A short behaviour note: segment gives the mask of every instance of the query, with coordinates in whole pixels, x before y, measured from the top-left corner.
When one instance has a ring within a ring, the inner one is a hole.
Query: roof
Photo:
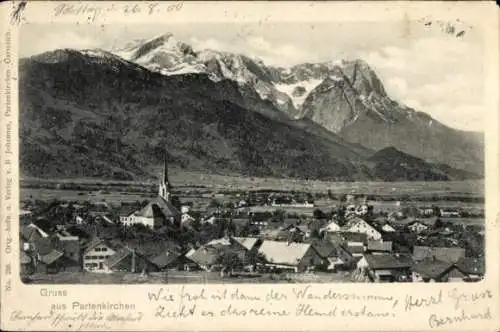
[[[248,250],[249,250],[253,249],[256,244],[257,244],[258,240],[257,238],[241,237],[234,237],[234,241],[235,240],[244,247]]]
[[[69,238],[62,238],[58,237],[59,241],[59,246],[57,246],[66,252],[71,252],[75,253],[80,251],[80,242],[78,238],[77,237]]]
[[[151,262],[160,268],[162,268],[166,267],[182,256],[181,254],[177,252],[166,251],[152,259]]]
[[[156,216],[160,213],[167,218],[173,217],[177,217],[181,215],[180,211],[171,203],[162,197],[158,196],[141,209],[133,213],[136,217],[152,218]]]
[[[316,241],[312,241],[312,245],[319,255],[324,258],[332,257],[336,257],[338,256],[337,252],[337,248],[335,246],[331,241],[325,240],[318,240]]]
[[[265,240],[259,249],[259,253],[263,254],[268,262],[272,263],[295,266],[300,262],[306,253],[311,247],[311,244],[307,243],[301,243],[291,242],[293,243],[273,241]]]
[[[104,264],[110,268],[111,268],[115,266],[123,260],[134,253],[137,255],[135,256],[143,257],[141,254],[134,250],[127,247],[124,247],[119,250],[113,255],[104,260]]]
[[[34,248],[36,252],[40,255],[45,255],[50,253],[54,248],[53,249],[53,244],[51,239],[46,237],[39,237],[41,238],[36,238],[33,244],[34,244]]]
[[[29,241],[34,241],[36,238],[41,237],[46,237],[49,235],[48,234],[38,227],[36,224],[30,223],[22,228],[22,234],[25,239]]]
[[[64,255],[63,252],[57,251],[58,250],[53,250],[48,253],[44,255],[40,255],[40,261],[48,265],[52,264],[53,263]]]
[[[472,274],[483,275],[485,274],[485,263],[484,258],[462,257],[456,263],[456,264],[459,268],[459,269],[468,274]]]
[[[191,255],[186,255],[190,260],[200,265],[212,265],[216,263],[218,258],[222,255],[222,251],[215,248],[211,246],[203,246],[198,249],[190,254]]]
[[[371,269],[389,269],[408,268],[412,266],[412,261],[410,257],[404,255],[388,254],[365,254],[364,257],[368,264]]]
[[[390,241],[382,241],[384,242],[376,241],[371,241],[369,240],[367,244],[367,250],[372,251],[380,251],[391,252],[392,250],[392,242]]]
[[[425,277],[436,279],[441,277],[448,271],[453,267],[455,267],[455,265],[451,263],[446,262],[435,259],[428,258],[421,261],[417,262],[412,266],[412,270],[420,274]]]
[[[427,258],[435,258],[442,261],[450,263],[456,263],[460,258],[465,257],[465,249],[461,248],[434,247],[422,246],[414,246],[413,255],[413,259],[417,261],[423,260]]]
[[[99,238],[93,238],[92,240],[85,245],[85,249],[84,252],[87,252],[91,250],[97,246],[102,244],[112,249],[116,249],[116,246],[113,246],[109,241]]]

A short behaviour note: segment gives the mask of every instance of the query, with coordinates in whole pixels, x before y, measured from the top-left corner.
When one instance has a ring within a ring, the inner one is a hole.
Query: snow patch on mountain
[[[317,87],[323,80],[321,79],[312,79],[307,80],[298,82],[291,84],[277,83],[273,86],[279,91],[286,94],[290,97],[295,108],[299,109],[300,108],[311,91]],[[306,91],[301,95],[294,95],[294,90],[299,87],[303,87]]]

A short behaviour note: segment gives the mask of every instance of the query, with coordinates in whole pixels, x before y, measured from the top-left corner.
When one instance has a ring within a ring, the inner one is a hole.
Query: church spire
[[[160,181],[159,186],[159,190],[158,195],[168,201],[170,201],[170,191],[171,187],[168,178],[168,171],[167,158],[167,154],[165,150],[164,157],[163,173]]]

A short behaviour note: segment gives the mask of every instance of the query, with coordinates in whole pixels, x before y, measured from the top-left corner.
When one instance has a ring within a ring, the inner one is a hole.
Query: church
[[[163,173],[160,180],[158,194],[155,198],[150,201],[146,206],[139,210],[135,211],[129,215],[120,217],[120,221],[125,225],[141,224],[153,228],[157,228],[168,225],[180,227],[181,219],[181,212],[172,204],[171,197],[171,186],[168,179],[168,171],[166,158],[165,156],[164,163]]]

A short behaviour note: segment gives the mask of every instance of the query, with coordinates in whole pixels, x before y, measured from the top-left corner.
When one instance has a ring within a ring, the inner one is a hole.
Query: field
[[[334,182],[281,178],[263,178],[208,174],[189,172],[172,169],[169,173],[169,178],[174,188],[185,190],[192,188],[199,189],[209,189],[213,191],[226,191],[259,190],[307,191],[313,193],[331,191],[336,194],[345,194],[349,193],[383,195],[459,195],[484,196],[484,180],[417,182]],[[157,184],[156,180],[142,181],[117,181],[102,179],[46,179],[22,178],[22,182],[27,185],[34,184],[48,184],[52,183],[65,184],[98,185],[102,187],[115,186],[129,187],[134,186],[151,187]]]
[[[221,277],[218,272],[201,272],[169,271],[152,273],[146,276],[122,272],[117,272],[112,274],[108,274],[84,272],[61,272],[57,274],[38,274],[30,275],[27,283],[32,284],[182,284],[224,284],[247,283],[283,283],[296,282],[311,283],[309,282],[322,283],[349,282],[349,273],[345,272],[333,273],[317,272],[313,273],[273,274],[263,274],[253,277]]]
[[[414,182],[330,182],[289,179],[265,178],[249,178],[232,176],[210,175],[174,171],[169,177],[175,193],[185,202],[193,202],[194,206],[205,207],[214,198],[222,202],[237,200],[240,195],[250,190],[260,190],[299,191],[325,195],[329,190],[332,195],[353,194],[375,195],[380,204],[390,208],[394,206],[394,201],[403,198],[419,201],[432,201],[439,205],[452,207],[467,201],[469,206],[477,205],[481,208],[484,195],[484,181]],[[29,199],[38,199],[42,200],[61,199],[72,201],[106,202],[114,204],[122,202],[131,202],[147,200],[156,195],[156,181],[135,182],[125,181],[113,181],[97,179],[43,179],[23,178],[21,182],[20,195],[21,201]],[[335,205],[335,201],[316,199],[316,206],[321,207]]]

